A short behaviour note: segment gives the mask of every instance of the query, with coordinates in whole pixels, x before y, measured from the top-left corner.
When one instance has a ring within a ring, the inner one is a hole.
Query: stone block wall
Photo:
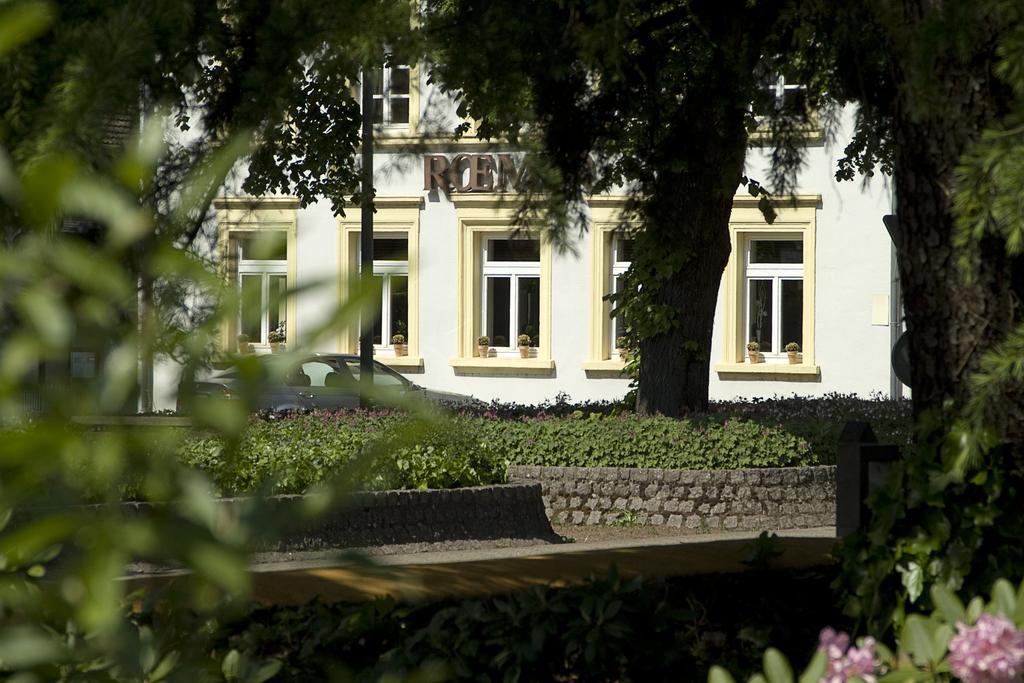
[[[698,531],[725,530],[767,530],[834,526],[836,506],[835,467],[829,466],[708,471],[668,470],[659,469],[510,466],[509,482],[541,483],[545,510],[552,523],[578,525],[605,525],[617,522],[622,523],[686,528]]]

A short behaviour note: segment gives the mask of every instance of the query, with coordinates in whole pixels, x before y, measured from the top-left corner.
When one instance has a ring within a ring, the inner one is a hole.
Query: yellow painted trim
[[[282,231],[286,233],[287,255],[286,289],[293,293],[297,287],[297,212],[300,201],[294,197],[220,197],[213,200],[218,228],[217,252],[220,257],[220,269],[226,285],[232,287],[232,279],[238,272],[231,269],[234,257],[231,253],[232,233],[264,231]],[[286,343],[293,348],[297,345],[297,300],[295,294],[289,294],[286,306]],[[237,323],[235,315],[224,317],[220,325],[221,349],[232,349],[237,335]]]
[[[743,367],[746,374],[803,374],[795,370],[776,371],[752,369],[762,364],[743,364],[746,341],[743,337],[742,304],[744,273],[742,260],[749,240],[756,237],[790,235],[797,236],[804,241],[804,284],[802,366],[765,364],[768,368],[787,367],[815,367],[815,324],[816,224],[817,210],[821,205],[821,195],[803,195],[781,200],[776,208],[777,217],[773,224],[767,224],[757,206],[758,200],[748,195],[737,195],[730,218],[731,254],[723,276],[724,298],[723,336],[724,344],[722,360],[715,368],[719,373],[740,372],[729,368]]]
[[[589,359],[588,363],[584,363],[584,369],[598,370],[603,368],[588,368],[587,365],[614,362],[622,364],[618,361],[611,361],[611,342],[609,334],[611,324],[610,315],[611,305],[602,298],[611,291],[611,243],[614,231],[622,226],[623,210],[629,198],[623,195],[602,195],[591,197],[589,201],[591,221],[590,237],[591,241],[591,258]]]
[[[552,338],[551,304],[552,300],[552,266],[553,250],[545,232],[539,234],[541,248],[540,259],[540,317],[541,333],[536,358],[526,359],[504,358],[474,360],[480,320],[481,289],[480,284],[481,265],[478,259],[483,235],[512,232],[515,204],[496,193],[474,193],[453,196],[452,200],[456,209],[457,237],[457,299],[456,303],[457,325],[457,357],[452,362],[453,367],[472,368],[477,362],[496,367],[535,368],[546,362],[551,362]]]
[[[393,233],[406,235],[408,243],[408,265],[409,271],[408,288],[409,308],[408,337],[407,341],[409,354],[406,358],[416,359],[420,357],[419,295],[419,253],[420,211],[423,204],[423,196],[383,196],[375,198],[374,234]],[[339,231],[339,258],[338,289],[340,302],[346,302],[355,283],[353,278],[358,274],[358,245],[361,229],[361,210],[357,207],[337,219]],[[358,349],[358,329],[350,324],[340,331],[337,340],[337,350],[341,353],[356,353]],[[403,360],[392,356],[387,360]],[[385,357],[375,356],[384,363]]]
[[[816,365],[805,363],[795,365],[784,363],[721,363],[715,364],[713,369],[721,375],[750,375],[752,379],[765,379],[765,375],[789,376],[794,375],[807,375],[820,376],[820,367]]]
[[[414,369],[418,368],[422,371],[424,362],[422,357],[404,356],[399,357],[395,356],[387,356],[375,354],[373,359],[389,367],[403,369]]]
[[[555,367],[555,362],[550,359],[533,358],[527,359],[509,357],[505,358],[501,357],[489,358],[458,357],[449,359],[449,365],[454,368],[457,374],[506,374],[537,374],[548,375],[553,374]]]

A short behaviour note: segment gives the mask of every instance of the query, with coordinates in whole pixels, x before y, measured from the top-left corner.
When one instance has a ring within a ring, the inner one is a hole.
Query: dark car
[[[316,354],[299,360],[293,357],[270,354],[255,357],[256,364],[236,365],[179,389],[177,408],[179,412],[188,412],[193,403],[209,399],[238,399],[247,391],[254,391],[253,402],[258,409],[276,412],[314,409],[333,410],[360,407],[360,361],[358,355]],[[465,395],[424,389],[378,361],[374,361],[372,402],[379,405],[420,398],[442,405],[454,407],[484,404],[479,399]]]

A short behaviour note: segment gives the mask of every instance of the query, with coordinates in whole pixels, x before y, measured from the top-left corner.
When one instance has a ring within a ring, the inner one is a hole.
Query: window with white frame
[[[373,244],[374,252],[373,277],[381,291],[381,298],[375,302],[373,337],[374,348],[393,349],[392,339],[395,334],[402,334],[408,344],[409,300],[409,286],[408,237],[394,235],[392,236],[374,237]]]
[[[767,357],[781,359],[785,354],[785,346],[792,341],[803,347],[804,285],[804,263],[803,242],[800,238],[780,239],[753,238],[747,242],[744,284],[745,298],[745,328],[747,341],[759,342],[761,353]]]
[[[411,75],[412,71],[409,65],[401,65],[397,64],[380,67],[374,70],[372,81],[372,88],[374,105],[373,116],[374,123],[386,127],[401,127],[408,126],[410,122],[411,86]]]
[[[233,239],[237,262],[237,281],[240,292],[240,303],[238,315],[238,332],[245,336],[250,344],[269,345],[271,332],[285,327],[287,299],[287,241],[285,231],[260,231],[251,233],[237,233]]]
[[[539,239],[516,239],[504,237],[488,237],[482,240],[481,269],[481,334],[487,336],[492,347],[496,348],[499,355],[506,353],[510,355],[515,351],[518,336],[524,334],[531,337],[531,346],[537,346],[540,337],[541,301],[540,278],[541,274],[540,243]]]
[[[633,259],[634,238],[624,235],[613,236],[611,247],[611,292],[616,294],[621,291],[621,278],[629,268]],[[619,314],[612,319],[610,329],[609,348],[613,350],[614,357],[618,358],[617,341],[619,337],[625,335],[626,331],[623,317]]]
[[[806,109],[806,86],[788,79],[784,75],[778,74],[764,81],[761,87],[762,91],[753,103],[753,113],[758,116],[765,116],[784,112],[792,114],[802,114]]]

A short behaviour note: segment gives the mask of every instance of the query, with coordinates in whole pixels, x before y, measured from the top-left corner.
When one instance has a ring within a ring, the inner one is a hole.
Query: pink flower
[[[821,679],[822,683],[846,683],[850,678],[858,677],[867,683],[875,683],[876,677],[875,640],[869,637],[862,639],[860,647],[850,647],[850,638],[845,632],[838,632],[827,626],[820,633],[818,650],[824,653],[828,660],[826,672]]]
[[[1018,631],[1012,622],[1004,617],[982,613],[974,627],[957,622],[958,633],[950,640],[948,660],[953,673],[967,683],[1010,683],[1016,681],[1024,681],[1024,632]]]

